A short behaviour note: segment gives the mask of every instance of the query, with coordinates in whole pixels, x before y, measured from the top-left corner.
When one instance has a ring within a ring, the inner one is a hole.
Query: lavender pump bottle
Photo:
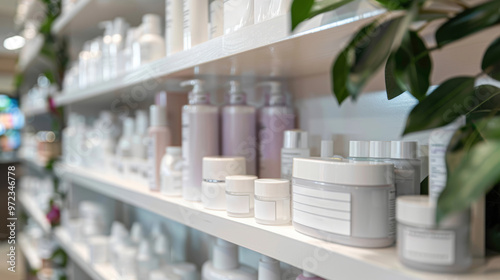
[[[235,81],[229,81],[230,87],[228,98],[228,104],[222,108],[222,156],[240,156],[245,158],[246,162],[246,170],[248,175],[256,175],[257,150],[256,143],[256,108],[252,106],[247,105],[246,100],[246,94],[241,89],[239,82]]]
[[[269,87],[269,91],[266,104],[260,111],[259,116],[259,178],[280,178],[281,174],[281,150],[283,143],[284,131],[293,129],[295,125],[295,115],[293,109],[286,105],[286,97],[281,88],[281,82],[271,81],[260,84]]]
[[[183,107],[182,118],[182,146],[183,168],[182,178],[183,198],[190,201],[200,201],[201,197],[202,173],[202,158],[208,156],[215,156],[219,155],[219,112],[218,108],[210,103],[208,94],[203,89],[203,81],[199,80],[190,80],[181,83],[181,86],[192,86],[193,88],[189,95],[189,104]]]

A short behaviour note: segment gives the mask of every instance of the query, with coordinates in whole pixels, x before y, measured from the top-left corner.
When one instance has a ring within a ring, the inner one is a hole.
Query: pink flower
[[[53,204],[50,210],[47,214],[46,217],[49,221],[52,226],[55,226],[59,224],[60,222],[60,209],[54,204]]]

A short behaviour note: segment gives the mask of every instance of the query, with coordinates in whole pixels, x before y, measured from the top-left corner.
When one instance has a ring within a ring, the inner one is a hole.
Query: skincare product
[[[321,143],[320,157],[322,158],[326,158],[333,157],[334,155],[334,144],[333,140],[322,140]]]
[[[293,224],[295,229],[301,233],[332,242],[359,247],[384,247],[392,245],[395,239],[395,204],[394,165],[389,163],[326,158],[295,158],[293,165],[293,178],[292,182],[293,196]]]
[[[171,249],[169,239],[164,234],[160,234],[153,238],[153,253],[155,257],[158,261],[160,266],[163,265],[169,264],[171,261],[171,255],[170,251]]]
[[[173,54],[183,50],[183,0],[166,0],[166,26],[165,30],[166,48],[166,55],[169,56]]]
[[[310,157],[310,150],[308,144],[308,133],[304,131],[300,130],[288,130],[284,132],[284,138],[283,147],[281,150],[281,178],[291,180],[292,172],[293,158],[298,157]]]
[[[145,14],[142,19],[142,34],[139,40],[140,50],[140,64],[143,65],[164,57],[165,57],[165,41],[161,34],[161,29],[160,18],[158,15],[150,14]]]
[[[137,273],[138,279],[147,279],[150,271],[158,268],[159,265],[158,260],[153,253],[148,240],[144,238],[140,243],[136,259],[137,267]]]
[[[261,257],[259,261],[258,272],[258,280],[281,280],[281,270],[279,261],[264,255],[261,255]]]
[[[469,225],[469,212],[467,211],[453,213],[443,219],[438,226],[436,223],[436,205],[430,201],[428,196],[400,196],[397,201],[398,241],[397,245],[398,255],[401,262],[406,266],[417,269],[435,272],[450,273],[454,273],[466,271],[469,267],[471,263],[470,246],[469,236],[470,232]]]
[[[224,0],[224,29],[226,34],[236,31],[242,28],[253,24],[254,20],[254,10],[253,12],[254,0]]]
[[[108,262],[109,258],[108,254],[109,242],[109,238],[106,236],[100,235],[102,236],[94,236],[88,239],[88,246],[89,250],[90,262],[93,264],[99,264]]]
[[[116,153],[119,158],[127,158],[132,156],[132,145],[134,134],[134,119],[129,117],[128,117],[124,119],[123,124],[123,132],[118,142]]]
[[[215,245],[214,243],[212,260],[204,263],[202,269],[202,279],[207,280],[225,280],[229,279],[234,280],[257,280],[257,274],[255,270],[249,267],[239,264],[238,255],[238,248],[236,245],[218,238]]]
[[[183,166],[182,157],[182,147],[177,147],[171,146],[166,148],[166,152],[162,160],[161,165],[161,193],[168,196],[182,196],[182,164]]]
[[[170,265],[169,267],[174,274],[180,276],[182,280],[199,280],[199,274],[197,270],[197,266],[192,263],[184,262],[178,262],[180,263],[175,263]]]
[[[254,184],[257,177],[249,175],[235,175],[231,176],[226,176],[226,186],[225,190],[226,196],[226,209],[228,216],[235,217],[253,217],[254,213]]]
[[[190,201],[199,201],[201,198],[202,172],[202,163],[203,157],[219,155],[219,111],[217,107],[210,104],[209,97],[203,88],[203,82],[200,80],[191,80],[182,83],[181,86],[192,86],[193,88],[189,95],[189,104],[183,107],[182,118],[182,134],[183,178],[182,182],[183,192],[183,198]]]
[[[204,207],[208,209],[217,210],[226,210],[226,197],[225,193],[226,185],[226,176],[235,175],[242,175],[246,174],[245,161],[244,157],[203,157],[203,176],[201,200]]]
[[[183,0],[183,13],[184,45],[184,50],[190,49],[192,47],[204,42],[208,40],[208,28],[209,22],[208,18],[209,14],[208,5],[208,1],[190,0]]]
[[[397,196],[408,195],[420,195],[420,171],[421,165],[420,161],[417,157],[417,149],[418,143],[414,141],[391,141],[391,158],[390,162],[394,164],[396,190]]]
[[[291,215],[290,181],[285,179],[257,179],[255,182],[255,203],[254,207],[255,215],[255,219],[257,223],[268,225],[275,225],[290,224]]]
[[[212,39],[223,35],[224,33],[224,1],[222,0],[210,0],[210,39]]]
[[[255,107],[247,105],[246,100],[246,94],[241,90],[239,82],[235,81],[229,81],[230,89],[228,95],[228,104],[222,108],[221,118],[222,128],[222,155],[227,156],[240,156],[245,158],[246,162],[246,174],[252,175],[256,175],[257,152],[256,133],[256,111]]]
[[[136,111],[135,126],[135,133],[132,139],[132,156],[137,159],[147,159],[147,141],[148,137],[147,136],[148,122],[147,113],[143,110]]]

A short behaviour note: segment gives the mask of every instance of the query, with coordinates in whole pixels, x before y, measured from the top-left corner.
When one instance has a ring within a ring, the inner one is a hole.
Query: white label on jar
[[[238,214],[246,214],[250,213],[250,196],[248,195],[236,195],[226,194],[226,206],[227,212]]]
[[[349,236],[351,235],[351,221],[339,219],[329,218],[315,214],[305,212],[298,210],[294,207],[293,212],[293,221],[306,226],[317,229],[337,234]]]
[[[403,240],[398,241],[403,243],[403,257],[406,259],[426,264],[441,265],[450,265],[454,263],[455,251],[455,235],[454,231],[440,230],[418,229],[405,227],[403,231]]]
[[[256,199],[255,200],[255,204],[254,208],[255,214],[255,218],[262,220],[271,221],[275,221],[276,219],[276,202],[272,201],[264,201]]]
[[[396,211],[396,191],[394,187],[389,190],[389,211],[388,215],[389,219],[389,237],[397,236],[396,235],[396,221],[395,217]]]

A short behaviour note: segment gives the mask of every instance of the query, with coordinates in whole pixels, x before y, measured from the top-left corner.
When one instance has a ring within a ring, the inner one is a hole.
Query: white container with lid
[[[226,184],[225,177],[232,175],[246,175],[246,169],[245,158],[241,157],[226,157],[219,156],[215,157],[203,157],[203,176],[201,200],[204,207],[208,209],[219,210],[226,210],[226,197],[225,192]]]
[[[293,199],[293,225],[297,231],[320,239],[352,246],[363,247],[383,247],[393,245],[395,238],[395,203],[394,168],[393,164],[379,162],[321,158],[295,158],[293,166],[293,179],[292,183]]]
[[[469,221],[470,217],[468,211],[458,212],[454,213],[447,217],[438,225],[436,225],[436,209],[435,204],[431,202],[428,196],[403,196],[397,198],[398,243],[398,255],[400,260],[404,265],[416,269],[437,272],[450,273],[461,272],[467,270],[471,264],[471,260],[469,236]]]
[[[391,156],[390,162],[394,164],[395,168],[395,180],[397,196],[410,195],[420,195],[420,172],[421,164],[419,159],[417,150],[418,144],[416,141],[391,141]]]
[[[291,219],[290,198],[290,181],[285,179],[257,179],[255,182],[255,221],[261,224],[275,225],[289,224]]]
[[[292,172],[293,158],[298,157],[310,157],[310,150],[308,144],[308,132],[296,129],[295,129],[293,130],[288,130],[284,131],[283,143],[283,147],[281,150],[281,178],[291,180]]]
[[[109,258],[109,237],[102,235],[98,235],[100,236],[93,236],[88,239],[89,257],[90,263],[95,264],[105,263],[108,262]]]
[[[166,148],[166,152],[161,162],[160,175],[160,187],[161,193],[167,196],[181,196],[182,194],[182,151],[181,147],[170,146]]]
[[[254,213],[254,185],[257,178],[256,176],[248,175],[235,175],[231,176],[226,176],[226,209],[228,216],[235,217],[253,217]]]

